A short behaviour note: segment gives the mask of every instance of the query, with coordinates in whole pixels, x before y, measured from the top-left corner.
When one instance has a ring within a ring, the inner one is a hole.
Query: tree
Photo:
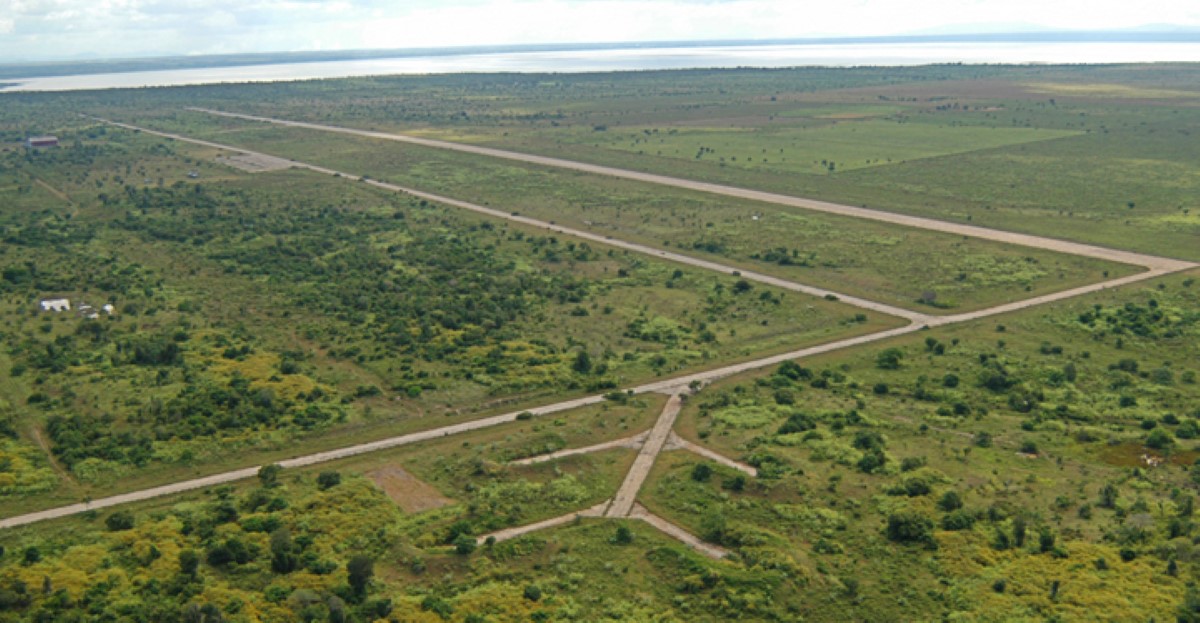
[[[373,560],[367,556],[361,555],[356,555],[347,564],[348,578],[348,582],[355,596],[361,599],[366,593],[368,584],[373,576]]]
[[[328,618],[329,623],[346,623],[347,617],[344,600],[336,596],[331,596],[327,603],[329,615]]]
[[[1016,547],[1023,547],[1026,539],[1027,531],[1027,522],[1023,516],[1018,516],[1013,518],[1013,540]]]
[[[524,592],[524,596],[527,600],[536,602],[540,600],[542,596],[542,591],[538,586],[531,584],[525,587]]]
[[[1042,553],[1047,553],[1054,549],[1056,538],[1053,532],[1047,527],[1043,527],[1039,532],[1039,551]]]
[[[697,482],[706,482],[711,478],[712,470],[710,466],[704,463],[698,463],[693,468],[691,472],[691,478]]]

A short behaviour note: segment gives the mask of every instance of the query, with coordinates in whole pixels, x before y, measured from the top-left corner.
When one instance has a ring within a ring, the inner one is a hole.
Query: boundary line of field
[[[221,111],[187,106],[186,110],[224,117],[327,132],[361,136],[532,164],[631,180],[731,197],[751,200],[965,236],[1140,266],[1152,269],[1182,270],[1195,265],[1191,262],[1047,237],[963,224],[799,197],[587,163],[583,162],[393,133],[372,131]]]

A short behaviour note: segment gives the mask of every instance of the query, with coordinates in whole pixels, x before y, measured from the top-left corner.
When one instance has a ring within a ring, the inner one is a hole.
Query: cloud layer
[[[1200,29],[1200,4],[1192,0],[1160,0],[1150,5],[1109,0],[1007,0],[844,0],[818,3],[811,0],[85,0],[0,0],[10,8],[0,15],[0,57],[7,60],[339,49],[428,47],[469,45],[791,37],[901,34],[933,31],[996,30],[1025,24],[1058,29],[1130,28],[1145,24],[1169,24]]]

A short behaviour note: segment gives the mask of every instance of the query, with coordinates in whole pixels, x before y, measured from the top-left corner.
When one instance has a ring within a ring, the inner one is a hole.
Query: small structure
[[[46,311],[61,312],[70,310],[70,303],[68,299],[48,299],[40,301],[40,304],[42,311]]]
[[[193,170],[188,172],[187,176],[192,179],[195,179],[199,177],[199,175],[198,171]]]
[[[113,315],[115,311],[115,307],[111,304],[106,304],[102,306],[102,310],[108,315]]]
[[[59,141],[57,137],[53,136],[37,136],[27,138],[24,145],[28,148],[50,148],[59,146]]]

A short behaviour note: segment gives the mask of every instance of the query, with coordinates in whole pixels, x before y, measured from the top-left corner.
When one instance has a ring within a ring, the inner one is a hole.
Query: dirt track
[[[837,341],[716,369],[645,384],[632,388],[633,393],[674,393],[694,382],[705,383],[755,369],[772,366],[786,361],[877,341],[917,331],[927,326],[950,324],[1018,310],[1110,287],[1114,287],[1193,267],[1192,263],[1113,250],[1103,250],[1112,254],[1089,256],[1126,261],[1151,268],[1147,272],[1084,287],[956,316],[933,317],[902,310],[895,315],[907,318],[913,323],[905,327]],[[254,477],[258,467],[242,469],[68,506],[7,518],[0,521],[0,529],[24,525],[101,508],[139,501]],[[299,457],[279,462],[285,468],[306,466],[489,427],[516,420],[516,412]],[[567,229],[523,217],[516,217],[480,206],[370,180],[373,185],[496,216],[591,239],[600,238],[592,234]],[[665,252],[649,247],[614,240],[600,239],[603,244],[622,247],[700,267],[727,271],[732,269],[716,264]],[[147,130],[130,125],[99,120],[123,128],[237,153],[257,153],[215,143]],[[603,396],[596,395],[525,410],[537,415],[545,414],[603,402]],[[1012,234],[1037,241],[1066,245],[1061,248],[1039,244],[1028,245],[1071,253],[1075,247],[1097,248],[1043,238]],[[317,166],[293,162],[294,166],[333,175],[337,172]],[[920,227],[919,221],[957,227],[966,227],[911,217],[901,217],[915,220],[907,224]],[[887,306],[859,299],[869,310]],[[799,291],[821,290],[784,281]],[[628,506],[622,501],[626,517],[634,508],[630,499]],[[969,228],[998,235],[1008,233],[980,228]],[[657,446],[660,450],[670,430],[669,425]],[[668,418],[662,417],[650,437],[654,439],[661,423]],[[844,302],[857,304],[852,297],[843,297]],[[627,481],[622,490],[633,489],[633,484]],[[341,174],[352,181],[359,178]]]
[[[622,484],[605,514],[608,517],[627,517],[631,511],[638,492],[672,431],[675,420],[682,406],[681,395],[675,394],[670,397],[661,414],[648,436]]]

